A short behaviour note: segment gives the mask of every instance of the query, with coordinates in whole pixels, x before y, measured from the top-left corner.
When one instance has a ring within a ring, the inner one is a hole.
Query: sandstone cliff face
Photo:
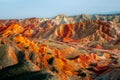
[[[114,77],[116,80],[120,78],[116,76],[111,77],[110,78],[111,74],[117,74],[119,73],[119,69],[120,63],[119,64],[120,48],[119,44],[120,42],[120,29],[119,25],[120,21],[119,22],[120,15],[96,15],[88,16],[90,15],[70,16],[60,15],[51,19],[43,18],[42,19],[36,18],[31,18],[20,20],[15,19],[7,20],[0,20],[0,77],[1,75],[0,80],[19,80],[23,79],[30,80],[36,79],[37,80],[88,80],[108,80],[109,78],[113,79]],[[114,73],[117,69],[118,73]]]

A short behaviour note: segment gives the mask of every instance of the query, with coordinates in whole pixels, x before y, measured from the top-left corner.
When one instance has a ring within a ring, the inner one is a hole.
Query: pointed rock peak
[[[82,18],[86,18],[90,19],[90,15],[86,14],[81,14],[81,15]]]
[[[48,18],[40,18],[39,21],[42,22],[49,20]]]
[[[53,19],[59,23],[60,24],[67,24],[75,22],[74,21],[72,17],[68,16],[65,15],[65,14],[61,14],[57,16],[53,18]]]
[[[61,15],[57,15],[60,17],[68,17],[64,14],[59,14]]]
[[[68,17],[64,14],[61,14],[56,16],[52,19],[58,19],[63,18],[67,17],[66,18]]]

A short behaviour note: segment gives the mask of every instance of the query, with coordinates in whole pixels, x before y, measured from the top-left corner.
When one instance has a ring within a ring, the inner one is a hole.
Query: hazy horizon
[[[64,14],[70,16],[84,14],[102,14],[112,12],[120,11],[120,4],[119,6],[120,0],[91,0],[90,2],[87,0],[82,1],[76,0],[67,1],[61,0],[62,1],[51,0],[53,1],[47,0],[43,0],[45,1],[39,0],[33,0],[35,1],[31,0],[0,0],[0,19],[13,19],[17,18],[20,19],[25,18],[36,17],[40,18],[43,17],[48,18],[56,16],[60,14]]]

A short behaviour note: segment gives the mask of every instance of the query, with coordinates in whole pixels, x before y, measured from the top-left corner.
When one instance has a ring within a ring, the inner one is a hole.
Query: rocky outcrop
[[[0,48],[0,65],[3,69],[5,67],[14,65],[18,63],[17,58],[15,53],[14,48],[8,45],[4,44],[5,45],[1,45]]]
[[[83,15],[73,16],[59,15],[55,17],[50,19],[46,18],[29,18],[21,20],[16,19],[6,20],[0,20],[0,80],[34,80],[95,80],[107,80],[114,79],[119,80],[119,75],[120,57],[119,59],[120,53],[120,45],[119,47],[120,39],[120,30],[119,26],[120,20],[119,22],[120,15],[91,15],[81,14]]]

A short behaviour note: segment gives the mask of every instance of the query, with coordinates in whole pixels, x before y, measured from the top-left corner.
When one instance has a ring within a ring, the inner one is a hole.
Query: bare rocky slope
[[[24,19],[18,20],[20,19],[14,19],[0,20],[0,77],[1,75],[0,80],[24,80],[22,79],[31,80],[114,80],[112,79],[118,80],[120,79],[118,73],[120,73],[120,62],[119,64],[120,57],[119,59],[120,53],[120,15],[118,14],[102,15],[89,15],[81,14],[83,15],[73,16],[59,15],[50,19],[48,18],[30,18]],[[114,74],[116,75],[111,75]]]

